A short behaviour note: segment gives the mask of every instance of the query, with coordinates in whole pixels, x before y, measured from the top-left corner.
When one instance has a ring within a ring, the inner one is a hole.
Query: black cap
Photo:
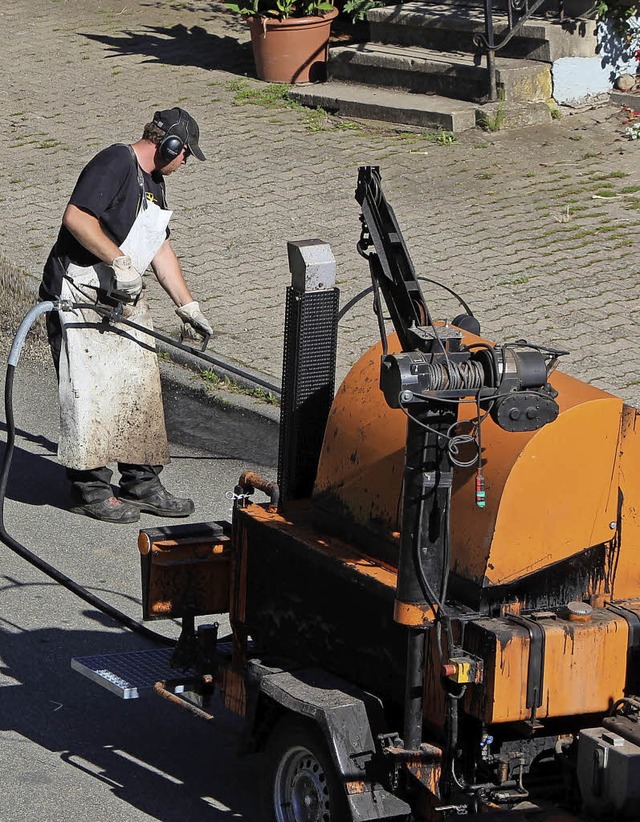
[[[166,133],[174,134],[181,138],[185,143],[189,150],[197,159],[202,160],[206,159],[198,144],[199,136],[199,128],[195,119],[184,110],[178,107],[176,107],[166,110],[156,111],[153,118],[153,124]]]

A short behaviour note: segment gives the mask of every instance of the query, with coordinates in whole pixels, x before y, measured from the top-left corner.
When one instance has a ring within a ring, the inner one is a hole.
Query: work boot
[[[133,497],[121,491],[120,500],[128,505],[134,506],[141,512],[145,512],[164,517],[185,517],[193,513],[195,507],[193,501],[187,498],[179,498],[173,495],[162,486],[140,497]]]
[[[117,523],[132,523],[140,520],[140,511],[134,506],[120,500],[113,495],[109,498],[102,500],[74,505],[70,509],[71,512],[88,516],[104,522]]]

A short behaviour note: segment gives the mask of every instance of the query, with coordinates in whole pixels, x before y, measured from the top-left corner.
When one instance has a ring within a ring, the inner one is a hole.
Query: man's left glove
[[[193,301],[175,309],[176,314],[183,322],[183,336],[198,339],[204,336],[213,334],[213,329],[200,310],[199,305],[197,301]]]

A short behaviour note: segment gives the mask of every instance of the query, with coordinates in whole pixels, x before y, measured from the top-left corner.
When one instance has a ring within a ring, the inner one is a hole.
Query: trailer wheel
[[[351,822],[352,817],[348,810],[345,791],[324,740],[318,730],[310,723],[295,717],[287,717],[278,723],[272,733],[266,748],[266,799],[269,809],[267,817],[272,822]]]

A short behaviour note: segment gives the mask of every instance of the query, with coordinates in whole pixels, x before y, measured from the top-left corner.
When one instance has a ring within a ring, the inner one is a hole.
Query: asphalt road
[[[154,696],[125,702],[70,669],[71,657],[152,647],[148,640],[123,629],[0,545],[0,773],[0,821],[13,822],[39,819],[72,822],[138,822],[151,819],[188,822],[257,818],[259,761],[237,758],[235,736],[217,732],[204,722]],[[67,480],[56,460],[57,402],[55,383],[48,363],[29,363],[18,368],[14,390],[17,442],[6,502],[5,523],[10,535],[101,597],[137,619],[141,616],[137,529],[168,522],[143,513],[140,525],[108,525],[66,512]],[[164,482],[175,493],[192,495],[196,503],[195,522],[229,518],[231,504],[225,494],[233,488],[242,470],[253,469],[275,479],[277,425],[243,412],[203,401],[188,388],[168,385],[165,400],[173,463],[165,469]],[[152,625],[175,637],[178,631],[173,622]],[[222,715],[226,722],[239,727],[233,716]]]

